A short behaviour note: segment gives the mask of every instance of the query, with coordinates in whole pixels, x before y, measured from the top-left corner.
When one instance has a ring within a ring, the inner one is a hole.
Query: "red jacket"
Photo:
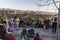
[[[11,34],[10,33],[11,40],[16,40],[15,37]]]
[[[39,37],[35,37],[34,40],[41,40],[43,39]]]
[[[16,40],[14,36],[12,34],[11,38],[12,40]]]

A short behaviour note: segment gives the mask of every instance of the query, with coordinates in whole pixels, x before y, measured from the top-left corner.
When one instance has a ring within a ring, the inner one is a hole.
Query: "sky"
[[[0,8],[8,8],[12,9],[25,10],[31,10],[38,11],[36,10],[43,11],[48,10],[48,8],[52,9],[53,7],[52,6],[48,7],[49,6],[45,7],[47,6],[43,7],[41,7],[35,4],[36,3],[39,1],[35,0],[0,0]],[[52,10],[51,9],[51,11],[52,11]]]

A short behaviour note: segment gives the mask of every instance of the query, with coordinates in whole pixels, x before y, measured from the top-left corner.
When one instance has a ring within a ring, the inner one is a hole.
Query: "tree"
[[[3,17],[2,15],[3,18],[7,17],[7,12],[4,8],[3,11]]]
[[[43,6],[48,6],[54,4],[54,6],[58,9],[59,9],[56,4],[59,2],[60,2],[60,1],[54,0],[38,0],[36,4],[37,5],[40,7]]]

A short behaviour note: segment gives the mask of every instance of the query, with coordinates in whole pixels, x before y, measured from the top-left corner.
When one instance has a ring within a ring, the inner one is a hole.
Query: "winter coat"
[[[21,39],[23,36],[25,40],[28,40],[28,34],[26,29],[23,29],[21,33]]]
[[[14,36],[12,35],[10,35],[11,39],[12,40],[16,40]]]
[[[35,37],[34,40],[41,40],[43,39],[39,37]]]

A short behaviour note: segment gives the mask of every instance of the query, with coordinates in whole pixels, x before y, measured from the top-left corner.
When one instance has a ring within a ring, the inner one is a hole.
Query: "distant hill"
[[[36,19],[37,18],[41,18],[50,17],[55,14],[57,14],[57,12],[50,12],[40,11],[36,11],[26,10],[28,11],[22,10],[10,9],[4,9],[5,10],[9,19],[9,17],[13,17],[14,18],[17,14],[21,20],[23,18],[26,17],[27,17],[27,15],[30,17],[32,17]],[[0,9],[0,17],[1,15],[2,13],[3,15],[3,9],[2,9]]]

